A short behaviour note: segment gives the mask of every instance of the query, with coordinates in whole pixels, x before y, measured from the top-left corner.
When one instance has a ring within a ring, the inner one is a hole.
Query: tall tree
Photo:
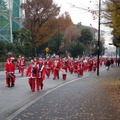
[[[5,41],[0,40],[0,57],[3,55],[5,55]]]
[[[25,20],[24,24],[26,28],[27,28],[31,31],[33,40],[34,40],[34,45],[40,45],[42,43],[47,41],[48,40],[48,36],[53,33],[51,32],[56,28],[54,28],[56,21],[55,23],[55,18],[59,13],[60,9],[61,8],[57,6],[59,5],[53,3],[53,0],[26,0],[26,3],[22,4],[21,7],[21,8],[25,10]],[[47,39],[47,40],[45,39],[46,37]]]
[[[15,44],[26,45],[24,44],[28,42],[32,44],[32,40],[30,31],[24,28],[19,28],[21,29],[15,30],[13,32],[13,40]]]
[[[83,44],[79,42],[78,43],[74,41],[71,42],[71,43],[67,45],[67,51],[72,55],[70,56],[75,57],[80,56],[80,58],[83,54],[84,48],[85,48]]]
[[[112,33],[114,37],[113,42],[116,46],[120,46],[120,1],[118,0],[109,0],[108,2],[107,0],[107,5],[108,11],[106,11],[110,14],[107,15],[107,20],[110,20],[111,22],[112,23],[108,25],[113,29]]]
[[[85,54],[87,55],[91,55],[90,51],[91,53],[91,43],[93,40],[93,36],[90,30],[91,29],[85,28],[83,28],[81,32],[81,35],[79,39],[80,42],[83,43],[84,47],[85,45]]]
[[[60,33],[55,34],[53,37],[51,37],[48,43],[48,46],[51,52],[51,53],[60,54],[60,49],[61,43],[63,39],[63,35]]]
[[[60,17],[59,15],[58,22],[59,31],[63,33],[65,32],[67,28],[73,25],[73,22],[72,22],[70,14],[67,12],[63,13]]]
[[[68,44],[72,42],[72,40],[73,40],[77,41],[81,33],[82,27],[78,27],[77,25],[72,25],[66,29],[64,36],[66,39],[66,41]]]
[[[30,31],[24,28],[20,28],[22,29],[14,30],[13,33],[13,41],[17,49],[16,48],[16,53],[17,55],[22,54],[24,54],[26,57],[33,56],[34,52],[33,52],[36,48],[31,47],[33,46],[33,43]]]
[[[85,45],[89,45],[93,39],[93,36],[90,30],[91,29],[85,28],[81,31],[80,43],[81,42]]]

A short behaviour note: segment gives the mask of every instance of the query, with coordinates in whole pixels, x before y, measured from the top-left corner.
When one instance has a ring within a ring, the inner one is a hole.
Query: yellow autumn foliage
[[[108,1],[107,8],[108,6],[108,9],[109,13],[110,11],[110,16],[112,23],[113,24],[109,24],[111,25],[109,26],[113,28],[113,32],[112,32],[114,36],[118,36],[117,37],[119,36],[120,38],[120,1],[118,0],[112,0]]]

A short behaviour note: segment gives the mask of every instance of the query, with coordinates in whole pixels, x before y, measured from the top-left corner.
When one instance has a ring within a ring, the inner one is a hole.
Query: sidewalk
[[[65,80],[66,81],[62,80],[62,76],[61,75],[59,80],[53,80],[53,75],[51,75],[49,79],[44,80],[44,88],[42,91],[38,92],[31,92],[28,84],[28,80],[27,77],[21,77],[19,76],[21,75],[17,74],[18,77],[16,81],[16,86],[13,88],[9,89],[6,87],[5,86],[5,81],[1,82],[0,85],[0,120],[5,120],[2,118],[4,118],[15,112],[17,110],[21,108],[26,105],[29,106],[30,106],[29,102],[30,104],[31,100],[33,105],[36,101],[37,100],[39,100],[39,97],[43,95],[47,92],[48,92],[58,86],[67,82],[73,81],[76,79],[80,79],[84,80],[89,79],[90,81],[95,80],[93,81],[99,80],[100,82],[106,90],[110,95],[112,97],[111,101],[113,102],[115,106],[118,110],[119,112],[120,107],[120,103],[118,102],[116,102],[116,98],[119,102],[120,100],[120,67],[114,67],[109,69],[111,70],[107,71],[104,66],[103,68],[100,69],[100,75],[98,76],[95,74],[97,73],[85,72],[83,77],[77,78],[79,77],[75,74],[72,74],[72,76],[69,72],[67,75],[67,79]],[[2,71],[1,70],[0,75],[2,75],[5,73]],[[24,110],[23,108],[22,110]],[[114,94],[115,93],[117,94]]]
[[[102,85],[106,91],[109,95],[109,98],[112,104],[113,104],[117,111],[120,116],[120,67],[113,67],[112,69],[111,67],[109,71],[102,72],[98,78],[98,80],[100,80]]]

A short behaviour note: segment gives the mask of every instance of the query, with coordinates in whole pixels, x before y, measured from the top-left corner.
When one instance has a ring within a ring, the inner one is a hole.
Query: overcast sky
[[[59,5],[60,7],[61,5],[61,13],[64,13],[65,11],[69,12],[70,15],[72,19],[73,23],[77,24],[78,23],[80,22],[84,25],[89,25],[87,26],[91,25],[97,28],[97,19],[95,20],[93,20],[92,14],[86,10],[82,10],[84,9],[88,9],[88,7],[91,9],[98,9],[97,3],[98,5],[98,0],[92,0],[92,3],[91,1],[90,3],[91,0],[52,0]],[[80,9],[74,7],[71,5],[74,5],[78,7],[80,7]]]

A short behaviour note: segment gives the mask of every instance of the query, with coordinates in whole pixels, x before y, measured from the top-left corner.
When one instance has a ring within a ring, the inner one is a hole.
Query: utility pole
[[[99,60],[100,52],[100,21],[101,7],[101,0],[99,0],[99,8],[98,21],[98,40],[97,53],[98,54],[97,57],[97,76],[99,76],[99,68],[100,58]]]

